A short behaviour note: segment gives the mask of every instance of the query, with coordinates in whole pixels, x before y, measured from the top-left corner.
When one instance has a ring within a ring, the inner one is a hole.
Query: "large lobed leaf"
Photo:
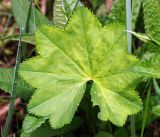
[[[67,27],[65,30],[61,30],[48,26],[43,26],[38,29],[36,33],[37,49],[39,55],[36,57],[28,60],[21,64],[20,73],[27,82],[37,89],[36,93],[33,95],[28,107],[29,112],[38,116],[49,117],[50,124],[54,128],[59,128],[71,122],[73,116],[84,94],[87,81],[93,81],[93,85],[90,92],[93,104],[100,106],[100,111],[98,117],[102,120],[109,120],[114,124],[121,127],[125,122],[128,115],[134,114],[140,111],[142,107],[142,103],[136,92],[134,89],[143,74],[148,73],[144,71],[138,71],[137,66],[140,67],[140,61],[135,57],[127,53],[126,46],[126,34],[122,25],[118,24],[111,24],[103,28],[96,18],[92,14],[92,13],[85,8],[78,8],[74,13]]]

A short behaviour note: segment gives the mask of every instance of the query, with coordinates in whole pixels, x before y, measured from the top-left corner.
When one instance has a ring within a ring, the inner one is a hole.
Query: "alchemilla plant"
[[[160,76],[159,69],[152,64],[151,67],[147,61],[142,61],[134,56],[127,53],[126,35],[125,28],[122,24],[118,23],[109,24],[103,28],[97,19],[87,8],[81,7],[76,10],[71,17],[66,29],[59,29],[52,26],[42,26],[37,29],[36,34],[36,47],[38,55],[24,62],[20,66],[20,76],[28,83],[36,90],[29,103],[28,107],[28,111],[30,115],[38,116],[39,121],[35,118],[32,122],[38,123],[38,127],[48,119],[51,127],[55,129],[63,127],[65,125],[70,123],[83,97],[85,92],[89,92],[93,106],[98,106],[100,110],[98,114],[98,118],[103,121],[109,121],[118,126],[122,126],[124,125],[128,115],[132,115],[137,113],[142,110],[142,102],[138,94],[135,90],[138,83],[144,78],[154,77],[159,78]],[[26,120],[30,118],[26,118],[24,123],[25,125]]]

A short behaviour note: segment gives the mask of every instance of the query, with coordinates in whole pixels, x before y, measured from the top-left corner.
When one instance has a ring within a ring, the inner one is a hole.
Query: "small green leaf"
[[[32,132],[42,125],[45,121],[45,119],[43,118],[38,118],[30,115],[26,115],[23,123],[23,128],[24,132],[28,133]]]
[[[54,133],[49,125],[50,124],[45,123],[43,124],[38,128],[30,133],[27,133],[22,130],[21,136],[19,137],[51,137]]]
[[[40,118],[39,116],[39,118],[29,115],[28,114],[23,122],[23,125],[22,130],[21,137],[46,137],[57,136],[57,135],[59,136],[66,135],[67,132],[68,134],[68,132],[73,130],[80,126],[82,123],[82,119],[78,118],[79,117],[74,117],[71,124],[61,127],[63,128],[57,129],[53,129],[55,130],[51,129],[51,128],[47,120],[45,121],[45,119],[44,118]],[[43,123],[44,121],[46,122],[44,123]],[[29,131],[31,132],[28,132]]]
[[[139,39],[143,41],[144,42],[148,42],[152,40],[147,36],[148,35],[138,33],[131,31],[126,30],[128,31],[126,32],[129,32]]]
[[[152,110],[152,111],[156,116],[160,116],[160,105],[155,106]]]

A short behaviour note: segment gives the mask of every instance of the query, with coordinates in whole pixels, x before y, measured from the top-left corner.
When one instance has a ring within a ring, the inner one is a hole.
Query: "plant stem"
[[[132,31],[132,7],[131,0],[126,0],[126,26],[128,31]],[[127,38],[128,52],[129,53],[131,54],[132,52],[132,38],[131,33],[127,32]],[[134,116],[130,116],[131,126],[131,137],[136,137],[135,124]]]
[[[131,126],[131,137],[136,137],[135,126],[135,121],[134,116],[130,116]]]
[[[126,0],[126,26],[128,31],[132,31],[132,12],[131,9],[132,11],[131,6],[132,8],[131,4],[131,0]],[[132,35],[131,37],[132,34],[128,32],[127,33],[127,41],[128,49],[128,53],[132,53]]]
[[[20,33],[18,48],[17,53],[16,62],[14,70],[13,83],[12,82],[11,97],[10,104],[8,113],[6,122],[5,127],[4,133],[3,137],[7,137],[9,132],[11,122],[14,108],[14,104],[16,97],[16,88],[18,80],[18,72],[19,66],[21,55],[21,39],[22,35],[21,34],[22,34],[22,30],[20,28]]]
[[[74,12],[74,11],[77,7],[80,0],[77,0],[76,4],[72,12]]]

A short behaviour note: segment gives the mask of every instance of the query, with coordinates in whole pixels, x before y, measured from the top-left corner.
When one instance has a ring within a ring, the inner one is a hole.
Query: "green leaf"
[[[141,137],[143,137],[144,131],[147,121],[149,114],[149,108],[151,93],[151,85],[152,84],[148,83],[149,84],[147,88],[148,88],[147,91],[147,95],[144,105],[145,103],[144,108],[144,114],[142,124],[141,133]]]
[[[132,34],[136,37],[142,41],[146,43],[150,43],[151,44],[152,42],[152,46],[160,46],[160,42],[153,38],[153,37],[145,35],[147,34],[142,34],[131,31],[127,31],[129,30],[126,31]]]
[[[51,128],[48,122],[42,123],[46,120],[44,118],[40,118],[39,116],[39,118],[29,115],[28,114],[23,122],[23,125],[22,130],[23,128],[21,135],[21,137],[45,137],[43,136],[48,137],[55,136],[66,135],[67,132],[71,131],[76,128],[80,126],[82,123],[82,119],[78,118],[79,117],[74,117],[72,123],[63,127],[59,129],[53,129],[55,130],[51,129]]]
[[[154,107],[152,111],[156,116],[160,116],[160,105],[158,105]]]
[[[144,17],[145,29],[148,35],[149,35],[155,39],[155,40],[160,41],[160,35],[159,37],[160,31],[160,23],[159,25],[160,19],[160,13],[159,15],[160,9],[160,4],[159,0],[143,0],[143,7]]]
[[[75,9],[75,8],[79,7],[83,5],[79,0],[78,5],[77,4],[77,0],[55,0],[54,5],[54,14],[53,21],[55,26],[61,28],[65,28],[67,23],[69,19],[72,14],[72,13]]]
[[[37,8],[32,7],[32,4],[30,7],[30,3],[29,0],[12,0],[12,8],[13,12],[16,22],[19,27],[24,29],[25,32],[26,32],[25,30],[28,29],[27,33],[28,32],[35,32],[37,26],[44,24],[50,24],[47,18],[40,13],[41,12],[36,9]],[[28,19],[29,17],[29,21],[27,24]],[[28,24],[28,26],[25,25]],[[30,9],[31,7],[31,11]]]
[[[158,84],[156,80],[154,79],[153,78],[153,83],[156,94],[157,95],[159,104],[160,104],[160,89]]]
[[[66,24],[68,20],[68,18],[66,14],[65,16],[66,11],[65,13],[65,4],[66,6],[65,1],[61,0],[55,0],[54,3],[54,8],[53,6],[54,11],[52,12],[54,12],[53,21],[55,26],[61,28],[65,28]]]
[[[0,88],[10,93],[12,86],[13,77],[13,73],[14,69],[12,68],[0,68]],[[21,97],[26,100],[28,100],[30,98],[34,91],[35,90],[31,87],[23,80],[19,77],[17,86],[17,90],[16,92],[17,96]]]
[[[45,121],[45,119],[43,118],[38,118],[30,115],[26,115],[23,123],[23,129],[25,133],[28,133],[32,132],[42,125]]]
[[[142,60],[141,60],[143,64],[143,68],[142,66],[135,68],[138,70],[136,71],[141,71],[143,73],[148,74],[146,75],[154,78],[159,78],[160,76],[160,55],[158,54],[153,53],[151,52],[147,52],[149,53],[145,53],[143,56]],[[158,52],[158,49],[157,50]]]
[[[49,125],[50,124],[43,123],[45,124],[43,124],[38,128],[32,132],[31,133],[27,133],[22,130],[21,137],[51,137],[53,134],[54,133]]]
[[[137,53],[141,60],[141,64],[142,62],[141,66],[140,66],[136,68],[135,66],[137,72],[138,71],[143,73],[146,74],[147,78],[149,76],[155,78],[159,78],[160,76],[160,57],[159,53],[160,51],[160,47],[158,46],[154,46],[156,45],[150,42],[149,42],[147,43],[146,43],[141,47]]]
[[[131,31],[126,30],[128,31],[126,32],[129,32],[142,41],[147,43],[148,42],[152,40],[147,36],[148,35],[138,33]]]
[[[71,122],[73,116],[83,96],[88,81],[93,81],[93,85],[90,92],[92,100],[94,106],[97,105],[100,107],[100,112],[98,116],[100,119],[105,121],[109,120],[114,124],[118,126],[123,126],[128,115],[135,114],[141,110],[142,106],[142,102],[137,94],[134,90],[142,76],[137,70],[135,71],[134,67],[139,66],[140,62],[137,58],[127,53],[126,44],[126,34],[122,25],[118,24],[111,24],[105,27],[101,27],[101,25],[92,13],[85,8],[79,8],[74,13],[66,30],[61,30],[47,26],[40,27],[36,33],[37,48],[39,55],[21,64],[20,73],[23,78],[34,87],[37,88],[37,92],[35,93],[30,101],[28,108],[29,112],[38,116],[49,117],[50,124],[54,128],[59,128]]]

